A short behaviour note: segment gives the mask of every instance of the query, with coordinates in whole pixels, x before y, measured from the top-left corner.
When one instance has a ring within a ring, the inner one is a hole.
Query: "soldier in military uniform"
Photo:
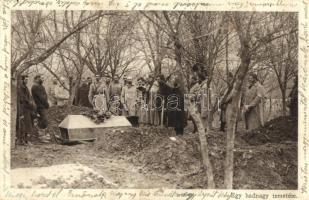
[[[138,119],[136,110],[137,96],[137,88],[132,84],[132,80],[133,81],[131,77],[127,77],[127,85],[123,87],[121,97],[121,101],[123,105],[124,109],[124,115],[126,116],[133,126],[138,126]]]
[[[140,77],[137,81],[137,101],[136,105],[137,115],[139,118],[139,124],[146,124],[147,122],[147,108],[145,104],[146,104],[146,99],[147,93],[145,85],[145,81],[143,77]]]
[[[149,77],[149,82],[150,82],[148,90],[149,91],[148,106],[148,113],[149,118],[148,118],[150,125],[154,125],[156,126],[160,124],[159,111],[157,103],[158,97],[159,85],[158,81],[154,79],[155,77],[155,75],[154,74],[150,74]],[[151,84],[152,81],[152,86]]]
[[[28,143],[28,138],[33,132],[33,124],[32,120],[31,115],[34,112],[35,106],[32,99],[30,92],[27,86],[28,79],[28,75],[22,75],[20,81],[21,83],[18,89],[18,94],[17,125],[17,144],[19,145],[23,145]]]
[[[106,85],[99,75],[96,75],[96,79],[95,80],[90,86],[88,97],[90,102],[93,106],[95,109],[95,101],[100,102],[100,107],[102,107],[102,110],[107,111],[108,109],[107,103],[109,100],[108,90]]]
[[[264,88],[258,80],[258,78],[256,74],[250,73],[248,79],[248,86],[245,90],[244,99],[244,103],[243,112],[245,123],[246,130],[250,131],[251,130],[258,128],[263,125],[264,125],[263,112],[263,100],[265,96],[265,92],[266,93]]]
[[[122,86],[119,81],[119,77],[120,76],[116,75],[112,83],[110,83],[108,93],[109,91],[109,105],[110,105],[109,109],[112,113],[117,115],[121,115],[121,104],[120,99],[122,90]]]

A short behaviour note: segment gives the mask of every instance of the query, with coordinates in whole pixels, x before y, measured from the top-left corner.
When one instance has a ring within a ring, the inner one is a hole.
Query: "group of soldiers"
[[[149,74],[147,78],[140,77],[133,81],[133,78],[129,76],[124,76],[122,80],[116,74],[111,82],[109,78],[97,76],[96,74],[94,82],[88,77],[86,81],[82,80],[81,86],[79,87],[75,96],[73,104],[77,106],[83,106],[110,112],[114,115],[122,115],[126,116],[133,126],[146,125],[159,125],[163,123],[160,117],[163,117],[162,108],[163,98],[161,92],[159,92],[159,78],[155,78],[155,74]]]
[[[133,126],[146,125],[173,127],[177,135],[183,135],[188,119],[190,119],[189,113],[186,109],[186,94],[193,95],[197,111],[199,112],[205,127],[207,126],[207,112],[210,108],[209,101],[206,100],[206,104],[202,100],[210,96],[209,89],[207,85],[207,76],[201,75],[202,73],[197,72],[192,74],[190,91],[185,89],[183,78],[181,75],[174,75],[167,77],[161,75],[149,74],[147,78],[142,77],[136,78],[134,84],[132,77],[123,76],[122,81],[117,74],[111,79],[97,75],[93,79],[90,77],[81,79],[81,83],[74,94],[73,99],[73,105],[92,108],[110,112],[114,115],[122,115],[126,116]],[[20,81],[18,92],[17,129],[17,144],[25,144],[29,143],[28,135],[32,135],[36,136],[34,129],[35,122],[37,122],[38,127],[44,129],[49,125],[46,116],[47,109],[51,106],[60,106],[68,104],[70,96],[69,91],[69,85],[64,77],[53,80],[53,84],[46,93],[43,83],[43,75],[36,75],[30,92],[27,87],[28,80],[28,76],[22,75]],[[259,127],[264,124],[263,101],[266,95],[265,89],[259,81],[257,75],[250,73],[244,86],[238,110],[247,130],[251,130]],[[218,105],[220,116],[221,125],[220,130],[225,131],[228,116],[227,114],[231,108],[231,91],[233,76],[231,73],[228,81],[230,83],[225,92],[230,94],[225,98],[219,98]],[[297,96],[297,84],[293,94]],[[292,103],[297,105],[297,101],[293,100]],[[194,123],[195,131],[198,130]]]
[[[32,137],[37,137],[38,133],[34,125],[36,120],[38,126],[43,129],[47,128],[48,124],[48,121],[46,116],[47,110],[49,106],[47,94],[45,88],[43,84],[43,77],[40,75],[35,76],[31,89],[31,94],[27,86],[28,82],[28,75],[21,75],[19,81],[18,85],[17,100],[17,110],[16,137],[18,145],[23,145],[30,144],[29,140],[31,136]]]

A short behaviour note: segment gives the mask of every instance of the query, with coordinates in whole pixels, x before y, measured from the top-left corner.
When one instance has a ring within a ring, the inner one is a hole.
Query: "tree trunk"
[[[270,97],[269,101],[269,105],[270,103],[269,108],[269,113],[267,115],[267,119],[264,121],[267,121],[271,119],[272,109],[272,100]]]
[[[190,102],[189,105],[189,109],[188,109],[191,116],[196,125],[198,130],[200,143],[201,147],[202,160],[203,166],[206,171],[207,179],[207,185],[208,189],[214,189],[215,187],[213,172],[213,169],[210,161],[208,148],[208,144],[205,129],[203,125],[203,123],[199,114],[197,110],[194,105],[194,103]]]
[[[17,89],[18,87],[17,82],[17,78],[12,78],[11,81],[11,148],[15,148],[15,138],[17,134],[16,124],[17,122]]]
[[[184,81],[184,74],[182,68],[182,54],[181,47],[182,47],[180,42],[178,38],[176,36],[174,39],[174,45],[175,51],[174,49],[176,63],[177,65],[177,67],[180,71],[183,79]]]
[[[243,82],[248,70],[251,61],[251,57],[249,49],[248,41],[243,39],[242,44],[241,51],[240,58],[241,56],[241,61],[236,79],[232,92],[232,101],[230,106],[231,108],[230,112],[226,113],[228,114],[227,119],[227,145],[226,152],[225,169],[225,173],[224,182],[226,189],[232,189],[233,187],[233,167],[234,161],[233,163],[234,157],[234,141],[236,129],[237,117],[237,113],[239,113],[240,102],[241,98],[241,93]]]
[[[213,108],[211,99],[212,93],[210,87],[211,86],[208,86],[207,91],[207,127],[205,127],[207,130],[208,131],[213,129],[212,123],[213,121],[214,109],[213,111],[212,106]]]
[[[211,107],[207,115],[208,115],[207,118],[208,121],[207,122],[208,125],[207,130],[213,130],[214,128],[213,124],[214,122],[214,116],[216,112],[216,107],[215,109],[212,105]]]
[[[287,90],[282,91],[282,115],[285,116],[286,116],[287,111],[286,104],[286,96],[285,92]]]
[[[232,189],[233,187],[233,177],[234,151],[234,144],[237,122],[238,115],[237,114],[240,107],[240,100],[241,100],[240,96],[240,92],[238,92],[238,93],[232,101],[231,105],[229,106],[227,111],[227,120],[228,118],[227,125],[227,140],[226,138],[227,144],[226,151],[225,172],[224,181],[226,189]]]
[[[228,57],[229,59],[228,54],[229,48],[228,50],[229,44],[229,25],[227,21],[227,26],[225,46],[225,51],[226,49],[225,54],[226,63],[225,61],[226,76],[227,80],[228,80],[229,74],[229,72]],[[230,83],[229,82],[229,81],[227,81],[228,87]]]

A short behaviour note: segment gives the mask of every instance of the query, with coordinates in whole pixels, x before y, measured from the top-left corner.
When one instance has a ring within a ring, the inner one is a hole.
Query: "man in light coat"
[[[248,86],[246,89],[244,96],[244,103],[243,112],[245,123],[246,130],[249,131],[260,127],[264,125],[263,112],[263,101],[266,93],[264,88],[259,81],[257,75],[252,73],[250,73],[248,79]]]

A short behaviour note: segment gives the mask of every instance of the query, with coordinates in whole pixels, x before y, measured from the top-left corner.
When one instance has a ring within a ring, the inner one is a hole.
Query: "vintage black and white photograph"
[[[70,10],[11,10],[11,188],[116,189],[151,189],[156,188],[179,189],[239,189],[298,190],[298,12],[166,11]]]

